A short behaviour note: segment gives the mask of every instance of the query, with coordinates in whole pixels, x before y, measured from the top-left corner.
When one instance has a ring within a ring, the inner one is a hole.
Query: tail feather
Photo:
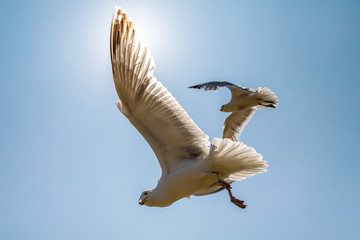
[[[229,139],[224,139],[214,138],[212,144],[209,155],[211,163],[211,170],[220,172],[223,177],[233,181],[237,180],[239,181],[244,179],[247,177],[252,176],[258,173],[264,172],[268,166],[263,159],[261,154],[257,153],[254,149],[248,146],[241,142],[235,142]]]

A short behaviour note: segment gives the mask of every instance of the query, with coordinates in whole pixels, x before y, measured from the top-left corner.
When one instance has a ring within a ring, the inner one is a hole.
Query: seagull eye
[[[146,192],[144,192],[145,197],[148,193]]]

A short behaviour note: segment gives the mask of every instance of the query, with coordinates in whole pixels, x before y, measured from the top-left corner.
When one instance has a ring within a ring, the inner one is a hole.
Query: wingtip
[[[114,6],[113,20],[113,24],[116,21],[121,21],[121,19],[125,18],[126,20],[127,16],[126,11],[124,10],[119,6]]]
[[[197,85],[193,85],[195,86],[190,86],[187,88],[196,89],[200,89],[202,88]]]
[[[123,9],[119,6],[114,6],[113,20],[114,19],[115,19],[121,14],[122,10]]]

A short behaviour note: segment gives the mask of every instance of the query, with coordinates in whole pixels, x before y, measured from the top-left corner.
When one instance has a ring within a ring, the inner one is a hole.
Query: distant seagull
[[[230,102],[226,104],[221,106],[220,111],[227,112],[232,112],[225,120],[224,125],[223,138],[228,138],[234,141],[238,141],[239,136],[257,109],[262,108],[275,108],[278,103],[278,97],[270,89],[266,88],[258,88],[256,91],[250,88],[245,88],[225,81],[221,82],[214,81],[196,85],[188,87],[190,88],[203,89],[206,91],[215,91],[222,87],[227,87],[231,92],[232,96]]]
[[[239,181],[259,173],[264,172],[267,165],[260,155],[252,148],[240,142],[235,142],[228,139],[214,138],[210,147],[209,137],[201,131],[166,88],[152,75],[155,65],[146,45],[140,38],[132,23],[121,9],[116,6],[112,22],[110,41],[110,46],[113,77],[116,90],[120,100],[116,102],[118,108],[142,135],[150,145],[159,161],[162,170],[162,174],[155,189],[142,192],[138,202],[141,205],[163,207],[168,206],[176,201],[185,197],[198,196],[214,193],[224,189],[228,191],[231,202],[242,208],[246,207],[241,200],[236,199],[232,194],[230,183],[234,181]]]

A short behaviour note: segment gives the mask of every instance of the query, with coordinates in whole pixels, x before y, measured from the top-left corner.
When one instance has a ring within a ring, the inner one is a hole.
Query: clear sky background
[[[360,159],[359,152],[360,94],[360,1],[197,1],[183,0],[179,1],[155,0],[51,1],[47,0],[19,1],[2,1],[0,9],[1,48],[0,67],[0,239],[70,240],[75,239],[328,239],[356,239],[359,235]],[[117,97],[113,84],[109,51],[109,33],[114,5],[123,6],[146,39],[156,63],[155,76],[166,86],[203,131],[212,138],[221,136],[223,120],[228,115],[219,111],[220,106],[228,101],[231,93],[226,89],[216,92],[206,92],[187,89],[190,85],[212,80],[224,80],[249,87],[267,86],[279,96],[279,108],[257,111],[240,138],[261,153],[270,166],[267,172],[233,184],[234,195],[246,201],[248,207],[243,210],[230,203],[226,191],[208,196],[181,200],[166,208],[151,208],[138,205],[137,201],[142,191],[154,187],[160,175],[160,169],[155,156],[143,138],[117,109],[114,103]]]

